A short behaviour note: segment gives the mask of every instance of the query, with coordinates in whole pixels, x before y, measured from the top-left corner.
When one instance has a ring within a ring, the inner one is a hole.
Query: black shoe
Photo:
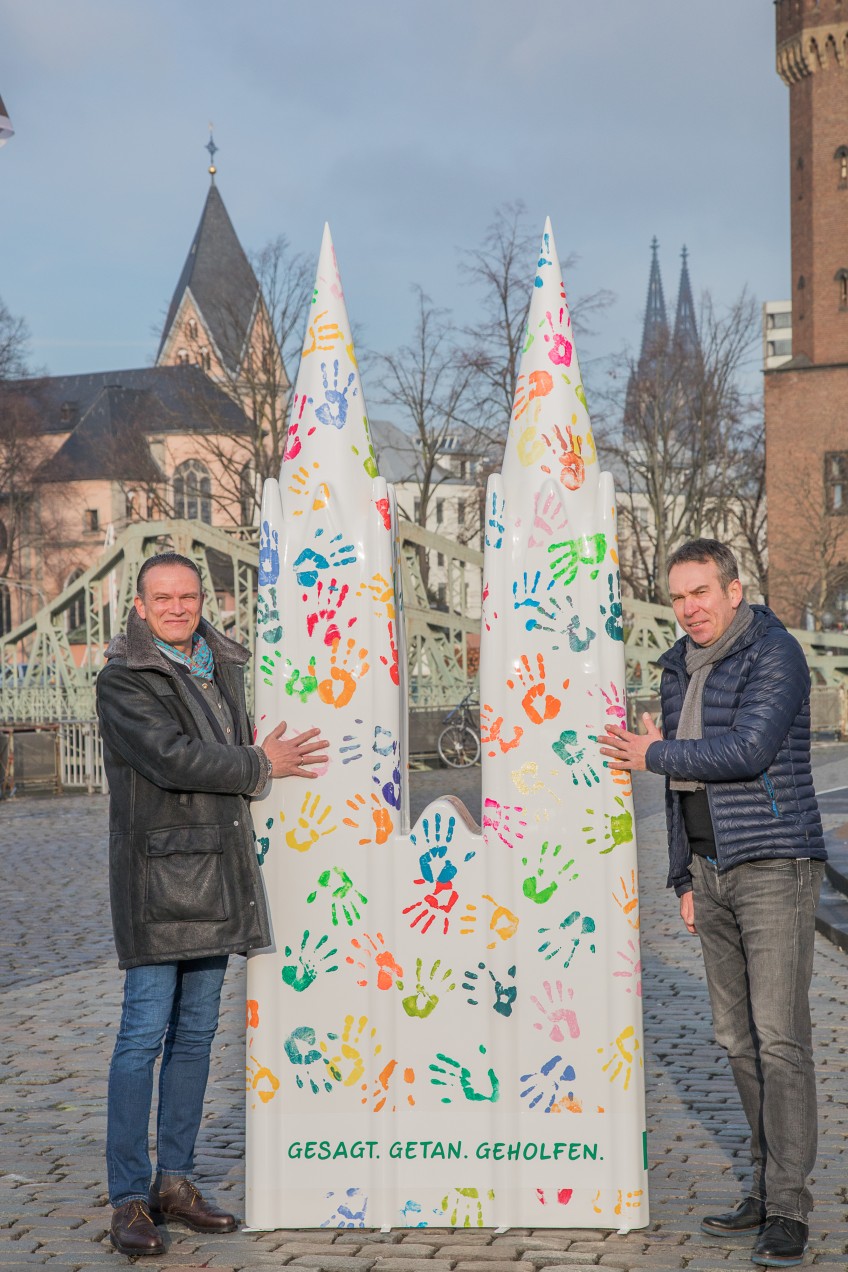
[[[790,1267],[802,1264],[807,1247],[808,1227],[806,1223],[781,1216],[772,1216],[767,1219],[765,1228],[755,1245],[751,1258],[754,1263],[768,1267]]]
[[[119,1252],[131,1257],[142,1255],[160,1255],[165,1253],[166,1247],[153,1221],[148,1207],[144,1202],[134,1199],[123,1205],[114,1209],[110,1229],[110,1238],[113,1245]]]
[[[766,1223],[766,1204],[758,1198],[746,1197],[735,1210],[716,1215],[705,1216],[701,1223],[701,1230],[712,1235],[742,1235],[761,1230]]]

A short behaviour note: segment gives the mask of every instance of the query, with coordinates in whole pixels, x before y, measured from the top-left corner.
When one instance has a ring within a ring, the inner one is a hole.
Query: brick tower
[[[777,71],[790,90],[791,240],[793,356],[789,362],[765,373],[765,390],[771,603],[786,622],[798,626],[811,617],[816,626],[845,621],[848,601],[848,420],[844,405],[848,397],[848,0],[776,0]]]

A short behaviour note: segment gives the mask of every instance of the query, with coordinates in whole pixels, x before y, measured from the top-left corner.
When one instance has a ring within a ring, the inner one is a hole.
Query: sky
[[[682,246],[687,245],[694,293],[708,287],[720,305],[730,304],[746,284],[759,302],[789,295],[788,92],[774,71],[774,10],[771,0],[711,0],[708,5],[668,0],[384,0],[345,1],[230,0],[0,0],[0,92],[17,133],[0,152],[0,299],[30,326],[32,363],[55,375],[151,365],[164,317],[206,198],[208,121],[214,122],[218,186],[240,239],[249,251],[284,233],[294,249],[317,254],[325,219],[331,224],[349,311],[362,342],[387,352],[411,337],[415,283],[462,323],[473,321],[477,294],[458,263],[480,241],[498,205],[522,199],[539,231],[550,214],[560,255],[579,258],[565,285],[575,297],[606,287],[617,297],[579,353],[584,365],[638,350],[653,235],[658,236],[666,301],[674,307]],[[526,262],[529,289],[536,261]]]

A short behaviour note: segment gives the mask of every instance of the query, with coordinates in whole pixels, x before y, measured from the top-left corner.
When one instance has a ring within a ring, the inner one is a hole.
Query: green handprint
[[[456,1089],[457,1083],[466,1099],[473,1102],[496,1102],[499,1098],[500,1083],[493,1069],[489,1068],[487,1072],[490,1086],[490,1093],[475,1090],[471,1082],[471,1071],[457,1060],[447,1056],[442,1053],[437,1053],[436,1059],[444,1063],[440,1064],[429,1064],[430,1071],[441,1076],[430,1077],[431,1085],[453,1088],[452,1094],[441,1097],[441,1103],[451,1103],[457,1093]],[[486,1054],[486,1046],[480,1045],[479,1050],[482,1055]]]
[[[267,655],[263,655],[260,661],[260,672],[263,678],[264,683],[269,686],[273,686],[273,677],[278,665],[275,659],[279,660],[283,657],[279,650],[275,650],[273,656]]]
[[[548,553],[561,553],[549,561],[555,579],[563,579],[564,586],[569,586],[577,576],[579,565],[584,564],[597,567],[590,571],[590,578],[595,579],[606,554],[607,547],[605,534],[600,533],[592,535],[583,535],[573,539],[552,543],[548,547]]]
[[[270,848],[270,835],[267,836],[255,836],[258,845],[257,854],[258,864],[262,866]],[[265,824],[265,830],[270,831],[274,824],[274,817],[269,817]]]
[[[294,1029],[284,1043],[284,1050],[292,1065],[307,1068],[319,1062],[324,1063],[322,1053],[317,1047],[315,1030],[310,1026],[301,1026]],[[319,1094],[322,1082],[326,1092],[333,1090],[333,1084],[324,1073],[321,1081],[316,1082],[310,1073],[306,1072],[305,1081],[296,1071],[295,1078],[297,1085],[300,1089],[305,1089],[308,1084],[313,1094]]]
[[[350,927],[355,920],[361,917],[355,899],[346,900],[351,892],[363,905],[367,904],[367,897],[355,888],[353,882],[347,872],[337,866],[324,871],[319,875],[315,891],[308,895],[306,903],[314,903],[318,895],[318,888],[329,888],[334,881],[333,875],[338,877],[338,886],[333,889],[330,895],[334,898],[331,903],[331,918],[334,926],[339,926],[339,912]]]
[[[556,876],[561,875],[571,868],[575,863],[573,857],[562,865],[557,859],[562,850],[562,845],[558,844],[551,850],[548,840],[543,842],[539,855],[538,864],[535,872],[523,880],[522,889],[524,896],[537,904],[547,903],[557,890],[559,885],[556,877],[553,878],[542,888],[542,879],[547,869]],[[522,865],[529,866],[529,857],[522,857]],[[570,878],[575,879],[580,876],[575,872]]]
[[[455,983],[447,984],[453,974],[452,969],[446,968],[437,985],[436,976],[442,960],[437,959],[433,964],[428,975],[429,989],[423,984],[422,967],[422,958],[416,958],[416,985],[415,992],[402,999],[402,1006],[407,1015],[415,1018],[426,1019],[434,1011],[440,1000],[440,995],[453,991],[456,987]],[[398,987],[401,991],[404,987],[402,982],[398,982]],[[434,992],[435,988],[439,988],[439,994]]]
[[[495,1196],[494,1190],[487,1190],[483,1199],[476,1188],[455,1188],[441,1200],[441,1208],[443,1215],[447,1215],[451,1226],[468,1228],[473,1226],[484,1227],[484,1213],[483,1200],[493,1201]]]
[[[268,628],[262,632],[262,639],[266,642],[273,645],[278,644],[283,638],[284,631],[277,606],[277,588],[271,585],[267,590],[260,588],[257,597],[257,630]]]
[[[589,760],[585,759],[586,753],[586,747],[579,744],[577,732],[566,730],[560,734],[559,739],[552,744],[552,749],[559,759],[569,767],[573,784],[578,786],[581,776],[587,787],[600,782],[600,777]]]
[[[568,968],[580,943],[581,937],[595,932],[596,928],[595,920],[588,916],[583,916],[580,928],[576,936],[572,934],[572,946],[561,966]],[[555,935],[545,941],[538,947],[538,952],[544,955],[546,961],[556,957],[563,952],[563,942]],[[555,928],[538,928],[539,935],[543,935],[571,929],[577,920],[581,918],[580,912],[572,912]],[[590,944],[589,949],[593,954],[596,950],[595,944]]]
[[[281,974],[283,982],[298,992],[303,992],[313,983],[320,971],[328,974],[338,970],[338,966],[319,966],[336,957],[338,952],[334,947],[323,951],[322,947],[330,940],[326,934],[320,937],[315,944],[310,962],[306,951],[311,932],[304,930],[297,962],[283,965]],[[287,945],[285,949],[285,958],[294,957],[292,948]]]
[[[315,659],[311,658],[305,673],[293,667],[290,660],[286,659],[286,666],[284,688],[287,695],[299,698],[301,702],[306,702],[312,693],[318,689],[318,682],[315,672]]]
[[[610,841],[609,846],[600,849],[600,855],[605,855],[613,851],[616,846],[633,841],[633,815],[626,807],[621,797],[615,797],[614,801],[623,811],[617,814],[604,814],[604,820],[607,825],[602,837],[604,841]],[[587,844],[593,844],[597,842],[597,836],[586,839]],[[582,828],[585,833],[594,831],[594,827],[590,825]],[[594,810],[587,807],[587,815],[595,816]]]

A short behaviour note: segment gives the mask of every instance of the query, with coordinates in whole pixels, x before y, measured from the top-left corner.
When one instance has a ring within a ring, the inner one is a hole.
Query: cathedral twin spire
[[[658,254],[659,243],[655,236],[651,244],[652,256],[640,354],[640,363],[651,357],[651,351],[667,343],[670,335]],[[673,334],[673,341],[683,352],[695,355],[700,351],[700,344],[688,265],[688,251],[684,245],[681,254],[682,261]]]

